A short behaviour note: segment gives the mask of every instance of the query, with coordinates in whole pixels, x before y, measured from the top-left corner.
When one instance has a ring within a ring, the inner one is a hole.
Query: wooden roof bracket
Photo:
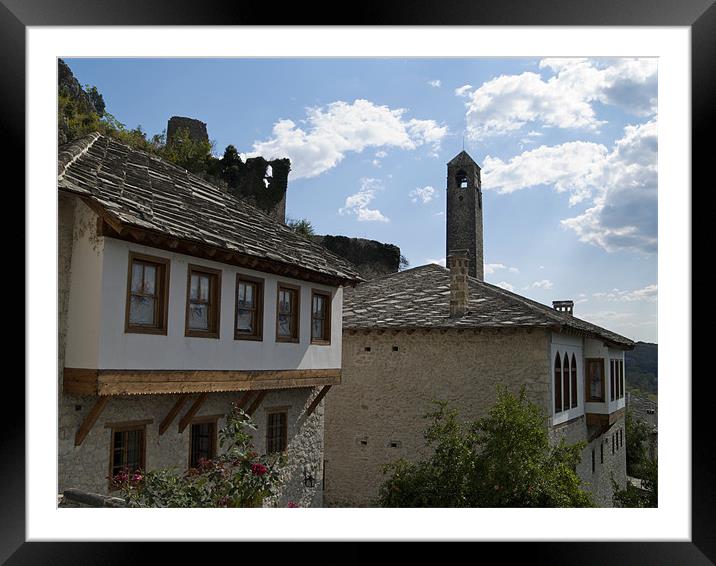
[[[95,403],[81,424],[75,436],[75,446],[80,446],[96,422],[103,410],[109,399],[109,396],[100,396]]]
[[[187,394],[181,394],[169,412],[162,421],[159,428],[159,434],[160,436],[164,434],[176,417],[188,399],[189,395]]]
[[[194,402],[189,410],[181,419],[179,423],[179,428],[178,432],[182,434],[188,424],[198,411],[206,399],[209,394],[205,392],[200,394],[199,396]]]
[[[258,395],[254,401],[246,412],[249,416],[253,415],[253,414],[260,405],[266,395],[268,391],[263,389]]]
[[[314,412],[318,405],[322,400],[328,392],[332,386],[330,385],[325,385],[321,390],[316,396],[306,411],[306,415],[309,416]]]

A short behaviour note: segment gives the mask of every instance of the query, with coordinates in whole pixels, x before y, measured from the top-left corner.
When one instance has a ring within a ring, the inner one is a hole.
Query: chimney
[[[454,250],[448,255],[447,264],[450,271],[450,317],[455,318],[463,316],[467,310],[469,297],[468,280],[468,250]]]
[[[558,311],[571,315],[573,315],[573,311],[574,303],[572,300],[562,300],[560,301],[553,301],[553,308]]]

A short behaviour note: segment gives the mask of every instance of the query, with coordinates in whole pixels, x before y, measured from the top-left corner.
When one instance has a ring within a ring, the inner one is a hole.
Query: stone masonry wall
[[[596,504],[601,507],[613,507],[613,494],[612,477],[623,490],[626,484],[626,434],[624,417],[622,417],[605,432],[589,442],[582,452],[582,459],[577,468],[577,473],[583,481],[584,488],[591,493]],[[587,440],[591,431],[587,428],[585,416],[576,419],[555,427],[551,432],[551,439],[556,442],[562,437],[569,444]],[[592,452],[594,452],[594,473],[592,469]],[[619,441],[620,429],[623,446]],[[614,442],[614,453],[612,453],[612,442]]]
[[[97,398],[91,397],[62,395],[60,400],[59,425],[59,465],[58,492],[73,488],[100,494],[107,494],[110,456],[111,430],[107,425],[113,423],[154,419],[146,428],[146,469],[172,467],[182,472],[187,468],[189,459],[190,425],[180,434],[178,430],[179,419],[188,410],[196,395],[189,401],[164,435],[159,436],[159,425],[176,401],[177,395],[116,396],[110,399],[101,415],[81,446],[74,447],[75,432]],[[288,411],[288,462],[282,477],[283,485],[277,499],[266,503],[284,506],[291,500],[303,507],[322,505],[321,480],[322,475],[323,445],[323,401],[311,416],[306,417],[305,411],[320,388],[298,388],[270,391],[253,416],[258,428],[253,434],[255,447],[260,454],[266,450],[266,432],[267,410],[282,407]],[[196,417],[224,414],[230,411],[232,401],[237,401],[241,393],[217,393],[209,395]],[[308,470],[317,481],[312,489],[304,486],[304,470]],[[221,417],[217,424],[220,429],[226,420]]]
[[[411,334],[343,333],[343,375],[341,385],[332,389],[326,398],[326,462],[324,503],[328,506],[369,506],[374,504],[383,478],[381,467],[400,458],[415,459],[425,455],[423,432],[427,423],[423,416],[432,409],[432,399],[448,400],[464,419],[471,420],[483,416],[496,399],[497,385],[502,384],[516,394],[523,383],[531,400],[543,406],[549,406],[549,335],[543,331],[503,333],[465,331],[461,333],[419,330]]]

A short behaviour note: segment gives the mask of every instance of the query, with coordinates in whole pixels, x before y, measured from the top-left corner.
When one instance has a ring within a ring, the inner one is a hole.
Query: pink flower
[[[253,475],[257,476],[261,476],[265,474],[268,470],[263,464],[258,463],[254,463],[251,467],[251,471]]]
[[[141,473],[138,471],[133,474],[132,479],[133,482],[138,482],[142,481],[143,477]]]
[[[300,506],[297,504],[293,501],[289,501],[287,505],[288,508],[297,508]]]

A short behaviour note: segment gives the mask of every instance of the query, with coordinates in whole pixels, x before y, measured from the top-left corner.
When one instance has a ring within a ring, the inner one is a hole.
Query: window
[[[145,436],[146,425],[129,424],[115,427],[111,428],[110,478],[114,478],[118,474],[123,471],[131,474],[136,471],[145,469],[145,464],[146,434]]]
[[[263,340],[262,324],[263,322],[263,280],[253,278],[240,274],[237,275],[236,296],[235,330],[234,334],[235,339],[258,340]]]
[[[280,342],[299,342],[299,317],[300,301],[299,296],[300,288],[296,286],[279,283],[278,288],[277,310],[278,314],[277,319],[276,340]]]
[[[457,172],[456,177],[456,183],[457,187],[462,188],[468,188],[469,184],[467,174],[463,171],[461,170]]]
[[[600,463],[603,464],[604,462],[604,455],[603,442],[600,442]]]
[[[564,357],[563,366],[563,408],[566,412],[570,407],[570,401],[571,397],[570,392],[570,373],[569,356],[565,353]]]
[[[129,253],[129,262],[125,326],[125,332],[133,333],[167,334],[167,307],[169,272],[169,263],[168,259],[133,253]]]
[[[610,360],[610,400],[614,401],[617,396],[617,390],[616,392],[617,382],[617,375],[616,360]]]
[[[558,352],[555,359],[554,376],[554,387],[555,409],[555,413],[562,412],[562,391],[561,368],[561,360],[560,355]]]
[[[586,386],[587,401],[600,402],[604,402],[604,361],[602,358],[586,359],[586,366],[587,388]]]
[[[311,344],[330,344],[331,334],[330,316],[331,304],[331,297],[330,293],[321,291],[313,290],[312,295],[311,326]]]
[[[577,407],[578,403],[577,376],[577,363],[576,358],[574,354],[572,354],[571,369],[571,407],[573,408]]]
[[[280,412],[269,412],[267,416],[267,440],[266,445],[268,454],[285,451],[287,447],[287,412],[282,411]]]
[[[214,458],[216,454],[216,417],[210,417],[202,420],[196,420],[191,424],[190,443],[190,454],[189,467],[193,468],[197,467],[201,459],[209,460]]]
[[[595,471],[595,451],[596,450],[592,449],[591,454],[591,465],[592,473],[596,472]]]
[[[620,398],[624,398],[624,362],[623,360],[619,360],[619,372],[620,394]]]
[[[186,327],[185,336],[213,338],[219,338],[220,289],[221,271],[203,267],[191,265],[188,268],[187,296]]]
[[[619,438],[620,446],[623,446],[623,429],[620,429],[619,432]]]
[[[611,451],[613,455],[615,452],[615,434],[612,434],[611,441]]]

